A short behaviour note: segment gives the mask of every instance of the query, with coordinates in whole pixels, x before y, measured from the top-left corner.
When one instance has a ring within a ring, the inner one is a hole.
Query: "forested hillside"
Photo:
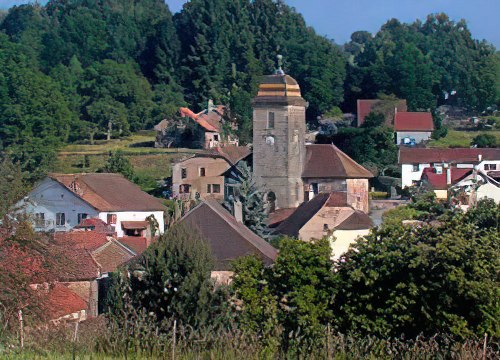
[[[180,13],[173,15],[162,0],[51,0],[46,6],[28,5],[13,7],[0,21],[0,151],[7,152],[35,177],[50,168],[55,152],[60,145],[69,142],[127,135],[138,130],[150,128],[161,119],[173,116],[178,106],[187,105],[195,110],[203,109],[208,99],[230,106],[232,116],[238,118],[240,140],[251,142],[251,99],[255,94],[259,76],[275,70],[277,54],[283,54],[285,71],[297,79],[309,104],[307,119],[311,120],[337,106],[352,112],[356,98],[375,97],[383,93],[407,98],[411,110],[432,108],[444,101],[444,92],[456,91],[452,101],[479,112],[499,100],[495,86],[499,59],[491,45],[473,40],[464,22],[453,23],[444,15],[431,16],[426,23],[402,24],[392,19],[374,36],[365,32],[354,33],[351,42],[342,47],[315,33],[298,13],[282,1],[264,0],[191,0]]]

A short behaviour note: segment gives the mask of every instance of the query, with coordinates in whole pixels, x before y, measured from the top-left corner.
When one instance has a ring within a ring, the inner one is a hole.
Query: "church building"
[[[253,113],[253,169],[256,182],[267,191],[267,196],[271,209],[296,208],[304,202],[310,200],[320,193],[329,192],[345,192],[350,206],[365,213],[369,212],[368,195],[368,179],[374,177],[371,173],[353,160],[334,145],[306,145],[305,137],[306,131],[306,112],[307,102],[302,98],[300,88],[296,80],[283,72],[280,67],[275,74],[264,76],[257,95],[252,101]]]

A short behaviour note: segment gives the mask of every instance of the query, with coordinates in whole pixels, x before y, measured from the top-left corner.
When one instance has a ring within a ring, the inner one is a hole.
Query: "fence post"
[[[24,347],[24,329],[23,318],[23,314],[22,310],[19,310],[18,313],[19,324],[20,332],[20,343],[21,351]]]
[[[177,322],[178,321],[174,320],[173,331],[173,336],[172,353],[172,360],[175,360],[176,342],[176,332]]]
[[[73,360],[77,359],[76,358],[76,345],[78,334],[79,325],[79,321],[78,320],[75,324],[75,327],[73,341],[73,349],[72,356]]]
[[[482,359],[485,360],[486,360],[487,343],[488,334],[486,333],[485,332],[484,337],[483,351],[483,355]]]

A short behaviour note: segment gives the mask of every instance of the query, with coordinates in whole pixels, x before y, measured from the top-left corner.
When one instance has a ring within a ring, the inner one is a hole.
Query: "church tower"
[[[289,208],[299,206],[304,200],[304,191],[302,177],[306,153],[305,142],[306,125],[305,114],[307,103],[301,96],[300,88],[296,80],[284,73],[280,67],[274,75],[266,75],[261,82],[257,96],[252,100],[253,114],[253,166],[254,176],[257,182],[268,194],[268,200],[278,208]]]

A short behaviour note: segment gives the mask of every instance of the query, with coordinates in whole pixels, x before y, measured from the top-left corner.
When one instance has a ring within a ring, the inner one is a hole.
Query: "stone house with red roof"
[[[220,201],[224,200],[228,186],[226,186],[227,174],[234,170],[240,161],[247,161],[251,154],[251,150],[247,147],[243,146],[227,146],[210,149],[193,155],[178,162],[173,165],[172,174],[172,192],[174,197],[186,200],[198,197],[201,199],[212,198],[216,199]]]
[[[35,231],[51,232],[69,231],[80,224],[83,220],[93,218],[102,220],[106,225],[113,228],[118,237],[128,236],[145,237],[151,237],[148,218],[153,216],[158,224],[157,233],[162,233],[164,229],[164,214],[165,206],[157,199],[144,192],[137,186],[119,174],[101,173],[82,174],[50,174],[36,186],[18,206],[31,217]]]
[[[184,107],[179,108],[179,114],[181,118],[192,122],[197,125],[192,146],[198,148],[210,149],[218,147],[229,146],[238,146],[239,140],[233,133],[236,129],[234,124],[226,124],[225,116],[226,112],[226,107],[222,105],[214,105],[212,100],[208,100],[208,108],[196,114],[188,108]],[[157,132],[155,147],[171,147],[172,140],[169,136],[168,132],[169,128],[169,122],[165,119],[154,127]]]
[[[368,235],[373,223],[367,213],[351,206],[348,200],[348,196],[347,192],[331,192],[329,193],[320,193],[311,200],[302,204],[275,229],[274,233],[297,238],[306,241],[310,241],[314,239],[329,238],[332,251],[332,258],[337,259],[341,256],[358,237]]]

